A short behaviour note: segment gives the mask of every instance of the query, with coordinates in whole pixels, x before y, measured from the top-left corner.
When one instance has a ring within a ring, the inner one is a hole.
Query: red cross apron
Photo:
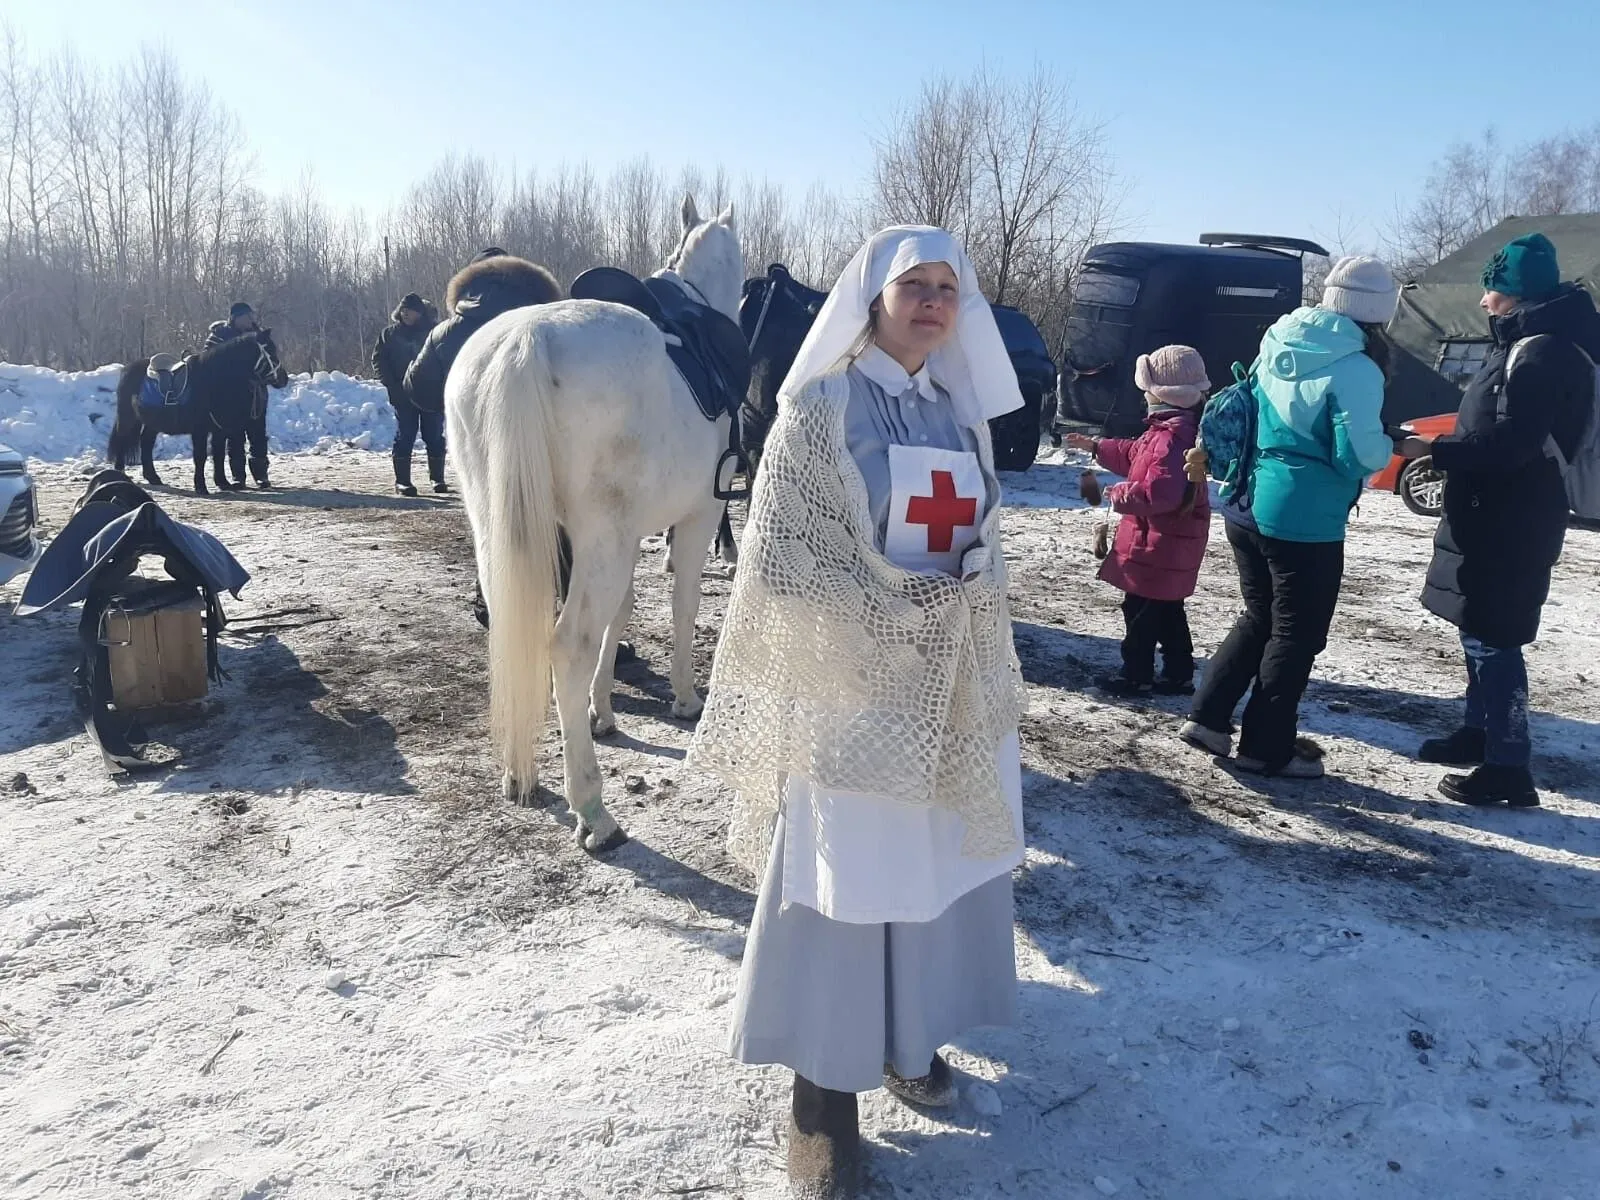
[[[970,452],[897,445],[889,445],[891,496],[885,538],[885,556],[902,569],[918,572],[939,572],[958,576],[963,554],[978,540],[986,499],[986,486],[978,456]]]

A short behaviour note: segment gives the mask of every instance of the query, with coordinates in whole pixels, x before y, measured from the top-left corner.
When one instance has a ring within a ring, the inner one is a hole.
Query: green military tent
[[[1556,245],[1563,280],[1578,280],[1600,301],[1600,214],[1574,214],[1542,217],[1509,217],[1404,285],[1399,307],[1387,330],[1399,350],[1386,394],[1384,415],[1389,424],[1457,410],[1462,390],[1482,365],[1491,343],[1487,317],[1478,306],[1483,293],[1480,276],[1486,263],[1505,243],[1532,233],[1542,233]]]

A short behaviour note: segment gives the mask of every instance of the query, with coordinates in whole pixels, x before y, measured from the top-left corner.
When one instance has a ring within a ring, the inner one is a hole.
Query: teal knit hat
[[[1556,291],[1561,282],[1555,246],[1542,234],[1536,233],[1516,239],[1497,252],[1484,269],[1481,280],[1484,289],[1523,299],[1539,300]]]

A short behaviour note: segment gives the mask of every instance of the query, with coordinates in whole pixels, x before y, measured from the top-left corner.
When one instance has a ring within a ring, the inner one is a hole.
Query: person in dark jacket
[[[421,350],[405,374],[405,386],[412,403],[423,412],[443,412],[445,384],[450,366],[470,335],[494,317],[514,308],[560,300],[561,288],[545,268],[491,246],[480,253],[449,282],[445,299],[446,318],[430,331]]]
[[[248,446],[250,473],[259,488],[270,488],[269,478],[268,439],[266,428],[268,393],[265,385],[257,385],[253,394],[249,417],[243,430]],[[259,328],[253,309],[247,302],[239,301],[231,305],[228,319],[215,321],[209,326],[204,348],[212,347]],[[243,467],[236,443],[230,447],[229,457],[236,484],[243,485]]]
[[[1482,370],[1465,390],[1454,433],[1431,440],[1409,438],[1400,451],[1409,458],[1429,455],[1445,476],[1443,511],[1422,597],[1425,608],[1460,628],[1469,686],[1464,725],[1448,736],[1424,742],[1418,754],[1422,761],[1474,768],[1470,774],[1445,776],[1439,789],[1447,798],[1474,805],[1535,806],[1540,802],[1529,771],[1528,686],[1522,647],[1536,638],[1553,568],[1562,550],[1570,510],[1561,465],[1549,452],[1552,439],[1566,457],[1575,453],[1594,404],[1594,358],[1600,358],[1600,314],[1581,286],[1560,283],[1555,247],[1541,234],[1514,240],[1494,256],[1483,273],[1484,299],[1494,343]]]
[[[510,254],[496,245],[480,251],[471,262],[452,278],[446,290],[445,306],[450,315],[430,329],[422,348],[405,373],[404,386],[411,403],[422,412],[444,413],[444,390],[450,366],[470,336],[492,318],[514,308],[560,300],[561,288],[547,269]],[[475,584],[474,613],[486,629],[490,618],[479,583]],[[442,491],[444,462],[442,451],[436,463],[430,448],[429,465],[436,491]]]
[[[418,493],[410,478],[415,443],[420,432],[431,463],[436,459],[442,465],[445,452],[443,411],[423,413],[411,401],[404,384],[406,371],[421,350],[428,333],[437,322],[437,310],[416,292],[406,294],[392,314],[391,321],[380,333],[374,346],[371,361],[396,413],[397,433],[392,451],[396,493],[413,497]],[[435,486],[436,491],[446,490],[441,471]]]

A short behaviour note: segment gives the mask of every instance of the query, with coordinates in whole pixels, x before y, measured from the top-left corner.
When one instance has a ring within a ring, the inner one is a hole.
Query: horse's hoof
[[[536,779],[525,786],[509,772],[502,775],[501,788],[503,797],[508,802],[519,807],[533,807],[538,788]]]
[[[608,815],[599,827],[591,827],[580,819],[575,830],[575,839],[579,847],[587,853],[596,856],[601,856],[614,851],[629,841],[629,835]],[[609,832],[602,832],[602,828],[609,828]]]
[[[692,720],[698,718],[703,711],[704,705],[703,701],[697,696],[689,700],[674,700],[671,710],[673,717],[682,720]]]
[[[608,714],[602,717],[591,708],[589,716],[592,737],[597,738],[609,737],[617,732],[617,727],[614,714]]]

